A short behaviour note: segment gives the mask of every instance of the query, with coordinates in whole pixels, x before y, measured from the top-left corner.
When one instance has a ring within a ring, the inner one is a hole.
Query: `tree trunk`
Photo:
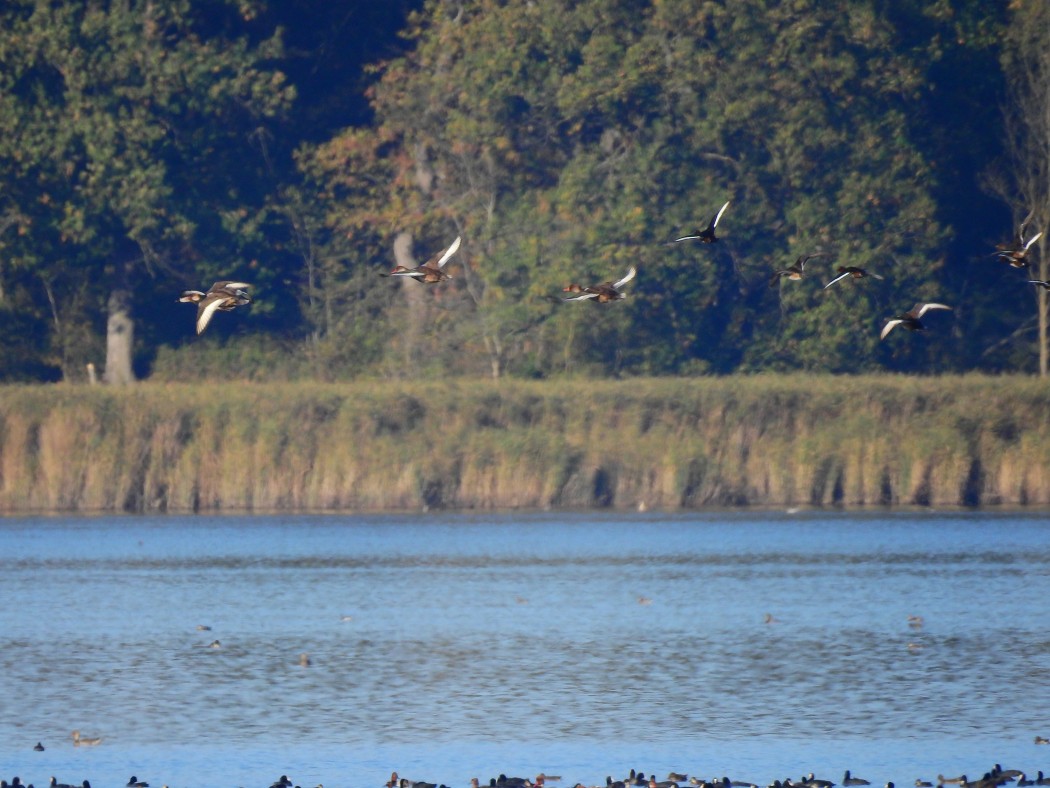
[[[1049,317],[1047,311],[1047,291],[1041,287],[1037,287],[1039,363],[1040,376],[1045,378],[1048,374],[1048,365],[1050,365],[1050,347],[1048,347],[1048,321]],[[1038,247],[1040,252],[1039,271],[1038,279],[1046,281],[1050,272],[1050,262],[1046,258],[1047,244],[1039,243]]]
[[[1046,281],[1050,267],[1046,232],[1050,232],[1050,95],[1050,8],[1044,0],[1024,3],[1012,3],[1008,38],[1003,49],[1008,102],[1006,108],[1007,150],[1012,163],[1011,177],[1016,186],[1005,193],[1011,195],[1010,202],[1014,202],[1014,194],[1022,199],[1019,215],[1033,214],[1028,230],[1029,235],[1042,231],[1044,235],[1037,246],[1039,261],[1037,278]],[[1048,293],[1040,287],[1037,297],[1039,375],[1045,378],[1050,370],[1050,317],[1047,313]]]
[[[125,385],[135,381],[132,366],[132,357],[134,333],[134,325],[131,313],[131,291],[124,287],[117,287],[111,291],[107,305],[108,309],[105,370],[104,379],[108,385]]]
[[[418,343],[412,340],[416,329],[414,328],[422,322],[426,307],[423,287],[409,277],[398,277],[400,281],[400,289],[405,305],[405,325],[400,334],[400,340],[403,344],[403,355],[404,369],[406,373],[415,369],[422,359]],[[393,251],[396,264],[409,268],[415,268],[417,265],[412,251],[414,242],[413,234],[408,231],[401,231],[394,238]]]

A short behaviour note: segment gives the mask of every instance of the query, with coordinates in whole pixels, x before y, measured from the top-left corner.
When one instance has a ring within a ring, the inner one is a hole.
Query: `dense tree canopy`
[[[51,3],[46,0],[24,0],[4,5],[0,98],[0,159],[3,163],[3,191],[21,218],[19,239],[6,250],[13,267],[32,271],[48,291],[56,332],[70,319],[69,293],[81,294],[84,310],[119,314],[127,332],[135,293],[144,289],[143,277],[159,269],[193,284],[201,273],[227,267],[229,254],[245,240],[257,200],[251,168],[244,166],[250,136],[262,118],[281,112],[293,96],[279,72],[258,67],[259,60],[280,55],[276,39],[251,49],[244,40],[200,36],[189,2],[140,1]],[[113,364],[122,364],[125,381],[131,358],[116,359],[107,353],[107,372],[113,380]],[[61,357],[66,374],[69,353]]]
[[[297,15],[251,4],[68,3],[11,3],[0,36],[0,199],[0,318],[35,340],[1,346],[12,376],[37,377],[99,357],[106,299],[125,281],[133,292],[166,293],[227,272],[258,284],[253,311],[201,341],[190,341],[185,311],[132,309],[142,327],[138,350],[158,375],[208,374],[228,341],[247,375],[608,374],[685,374],[795,369],[832,372],[1036,369],[1032,299],[1023,275],[988,256],[1031,206],[995,184],[1009,144],[1000,115],[1010,61],[999,67],[1012,17],[975,0],[873,2],[869,0],[640,0],[400,2],[365,13],[359,3],[306,3]],[[453,280],[432,286],[377,275],[399,262],[421,263],[460,235],[464,244],[447,265]],[[956,308],[930,317],[930,332],[878,337],[883,322],[921,300],[940,300]],[[619,280],[632,265],[639,273],[616,304],[562,302],[564,285]],[[702,228],[728,199],[715,244],[669,241]],[[824,290],[838,266],[857,266],[884,278],[849,279]],[[800,281],[769,278],[801,256],[814,253]]]

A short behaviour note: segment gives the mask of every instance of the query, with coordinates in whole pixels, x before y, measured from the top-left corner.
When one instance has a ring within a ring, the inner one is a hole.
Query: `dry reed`
[[[757,376],[753,377],[617,381],[451,381],[446,383],[358,382],[343,384],[143,384],[125,389],[68,386],[0,388],[0,511],[165,511],[404,510],[427,508],[647,507],[672,509],[710,506],[1049,505],[1050,496],[1050,385],[1034,378],[965,376],[952,378]]]

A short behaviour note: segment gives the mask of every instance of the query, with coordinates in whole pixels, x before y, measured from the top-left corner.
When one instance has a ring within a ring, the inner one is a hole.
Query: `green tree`
[[[1003,109],[1007,153],[1001,169],[993,175],[992,187],[1010,204],[1015,229],[1031,213],[1025,239],[1043,232],[1029,254],[1031,279],[1050,280],[1050,135],[1050,6],[1037,0],[1015,0],[1010,5],[1010,16],[1003,49],[1003,66],[1007,84],[1007,99]],[[1039,374],[1044,377],[1050,374],[1050,314],[1048,310],[1048,291],[1038,286],[1034,291],[1036,335]]]
[[[462,286],[440,304],[409,282],[402,287],[427,307],[434,332],[413,332],[404,338],[426,356],[446,359],[466,348],[483,349],[492,374],[570,369],[663,373],[764,368],[853,370],[921,364],[932,351],[877,341],[880,320],[935,294],[942,230],[930,188],[931,167],[912,139],[910,115],[922,106],[922,72],[909,52],[898,52],[894,28],[871,3],[857,0],[836,3],[685,0],[506,4],[490,0],[427,4],[407,31],[415,49],[384,66],[374,95],[377,129],[333,141],[312,154],[324,176],[334,179],[332,226],[394,238],[408,231],[427,238],[428,254],[460,232],[464,234]],[[641,271],[626,301],[601,310],[589,304],[555,304],[563,283],[615,280],[633,264]],[[732,200],[717,246],[668,246],[665,242],[705,222],[727,198]],[[812,266],[809,280],[770,290],[767,276],[802,254],[819,251],[832,255]],[[887,277],[822,291],[835,263],[869,268]]]
[[[131,382],[135,315],[146,278],[160,271],[188,286],[203,275],[239,268],[224,256],[250,235],[258,221],[259,196],[250,192],[257,184],[245,174],[252,131],[287,109],[293,96],[282,75],[264,64],[281,53],[278,37],[253,45],[244,37],[208,36],[205,13],[187,0],[142,0],[54,2],[47,0],[15,0],[0,9],[0,188],[25,218],[23,235],[7,246],[15,265],[33,270],[44,282],[61,279],[89,300],[97,313],[106,313],[106,380],[113,383]],[[247,1],[229,5],[245,18],[254,14],[254,4]],[[55,321],[60,323],[65,307],[52,298]]]

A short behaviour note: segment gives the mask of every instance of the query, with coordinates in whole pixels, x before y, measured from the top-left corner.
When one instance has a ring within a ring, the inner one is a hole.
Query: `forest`
[[[1045,0],[704,0],[305,0],[293,4],[245,0],[10,0],[0,6],[0,381],[86,381],[94,373],[108,383],[386,379],[694,376],[768,372],[1047,374],[1047,237],[1036,237],[1018,265],[996,252],[1000,245],[1024,246],[1050,225],[1050,14]],[[217,313],[198,336],[195,309],[179,296],[225,279],[249,285],[251,302]],[[386,275],[399,264],[412,269],[450,247],[462,239],[435,284]],[[926,330],[881,332],[886,322],[925,302],[947,305],[922,317]],[[624,299],[570,301],[566,287],[621,281]],[[701,232],[726,202],[713,243],[674,240]],[[775,275],[809,255],[801,278]],[[839,267],[860,267],[870,276],[838,280]]]

